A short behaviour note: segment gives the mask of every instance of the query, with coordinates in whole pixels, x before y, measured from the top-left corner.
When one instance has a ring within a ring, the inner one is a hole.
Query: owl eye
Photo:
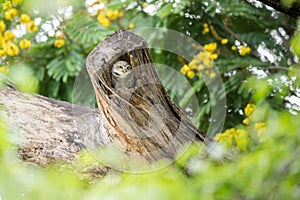
[[[122,68],[122,66],[118,65],[117,67],[120,71]]]
[[[130,70],[131,69],[131,65],[126,65],[126,69]]]

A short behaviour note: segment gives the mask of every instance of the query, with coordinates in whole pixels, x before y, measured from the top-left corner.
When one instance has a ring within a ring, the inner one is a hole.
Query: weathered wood
[[[175,105],[166,92],[162,84],[154,67],[150,53],[146,43],[142,38],[128,31],[118,31],[99,44],[89,55],[86,62],[87,68],[96,93],[98,106],[105,122],[105,129],[110,132],[109,136],[110,142],[121,142],[120,149],[126,149],[127,153],[141,156],[150,161],[165,158],[173,158],[177,150],[182,146],[193,141],[195,139],[206,141],[205,134],[192,125],[186,117],[181,109]],[[127,93],[124,98],[112,88],[111,68],[114,63],[121,60],[129,62],[133,68],[135,86],[124,92]]]
[[[164,89],[153,64],[146,42],[138,36],[128,31],[118,31],[99,44],[89,55],[87,59],[87,68],[95,91],[99,109],[94,109],[52,99],[37,95],[23,94],[12,88],[8,87],[0,91],[0,102],[2,114],[8,121],[10,126],[14,133],[12,138],[18,145],[21,159],[41,165],[45,165],[54,160],[71,161],[82,148],[95,149],[106,144],[112,144],[129,156],[141,158],[150,162],[162,158],[174,158],[177,150],[183,146],[195,140],[207,141],[205,134],[192,125],[180,108],[175,105]],[[134,76],[134,87],[130,88],[122,93],[117,92],[112,86],[111,69],[113,64],[121,59],[132,64]]]
[[[53,161],[69,161],[82,149],[86,147],[92,147],[96,144],[104,144],[107,140],[101,130],[102,119],[97,110],[72,104],[67,102],[60,101],[37,95],[22,94],[9,86],[0,90],[0,96],[1,116],[7,121],[10,132],[12,132],[12,141],[18,145],[19,154],[22,159],[39,165],[45,165]]]

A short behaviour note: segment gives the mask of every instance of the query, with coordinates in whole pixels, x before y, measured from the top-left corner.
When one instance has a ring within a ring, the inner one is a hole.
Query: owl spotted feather
[[[125,92],[133,88],[134,86],[134,75],[133,77],[132,67],[128,62],[124,61],[118,61],[113,65],[112,70],[112,84],[115,91],[120,94]]]

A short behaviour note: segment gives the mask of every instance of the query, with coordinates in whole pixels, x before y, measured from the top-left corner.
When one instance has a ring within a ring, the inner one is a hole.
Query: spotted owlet
[[[112,83],[115,90],[115,91],[119,92],[119,91],[123,92],[125,90],[132,89],[134,85],[134,78],[131,65],[128,62],[124,61],[118,61],[113,65],[112,70]]]

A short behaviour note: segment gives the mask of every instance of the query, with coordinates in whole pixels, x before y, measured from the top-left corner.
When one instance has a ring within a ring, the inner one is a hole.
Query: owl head
[[[128,62],[124,61],[118,61],[113,65],[112,70],[112,75],[115,77],[120,78],[125,77],[132,72],[132,68],[130,64]]]

